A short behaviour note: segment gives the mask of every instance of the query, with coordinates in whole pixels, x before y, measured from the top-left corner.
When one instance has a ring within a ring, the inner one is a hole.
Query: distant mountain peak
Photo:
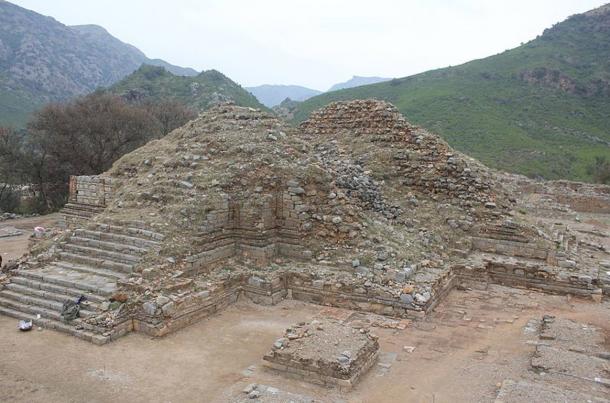
[[[323,93],[320,91],[297,85],[286,85],[264,84],[263,85],[252,87],[246,87],[245,89],[254,95],[261,103],[270,108],[278,105],[283,101],[288,98],[295,101],[303,101],[313,96]]]
[[[610,13],[610,3],[598,7],[582,14],[586,16],[591,16],[602,15],[608,13]]]
[[[204,71],[194,76],[184,76],[172,74],[162,66],[143,64],[142,66],[119,82],[108,88],[107,91],[118,95],[131,102],[154,101],[173,99],[195,110],[203,111],[218,103],[231,102],[237,105],[265,109],[254,96],[220,72],[213,69]]]
[[[137,48],[114,37],[104,28],[98,25],[91,24],[67,26],[50,17],[45,16],[5,1],[0,0],[0,95],[0,125],[23,126],[31,113],[46,102],[63,100],[88,93],[99,87],[111,85],[136,70],[144,63],[161,66],[175,74],[189,76],[197,75],[198,71],[173,65],[160,59],[150,59]]]
[[[99,25],[93,24],[80,24],[76,25],[71,25],[67,27],[78,30],[82,32],[87,32],[105,34],[110,35],[108,31],[103,27]]]
[[[351,79],[345,82],[339,83],[332,86],[328,91],[334,91],[342,89],[351,88],[364,85],[369,85],[391,80],[391,78],[376,77],[374,76],[371,77],[354,75]]]

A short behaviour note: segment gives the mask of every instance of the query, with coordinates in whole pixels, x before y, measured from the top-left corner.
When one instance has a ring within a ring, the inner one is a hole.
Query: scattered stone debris
[[[307,396],[288,392],[271,386],[253,383],[246,386],[242,391],[229,398],[229,403],[248,403],[254,401],[264,403],[284,403],[288,402],[297,403],[315,403],[317,400]]]
[[[0,238],[14,237],[17,236],[23,235],[23,232],[13,227],[4,227],[0,228]]]
[[[36,213],[32,214],[21,214],[6,212],[0,212],[0,221],[13,220],[29,217],[35,217],[40,215]]]

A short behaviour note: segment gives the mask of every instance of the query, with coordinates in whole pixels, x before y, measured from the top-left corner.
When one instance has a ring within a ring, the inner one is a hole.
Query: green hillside
[[[143,65],[133,73],[109,88],[108,91],[121,96],[130,101],[170,99],[178,100],[188,106],[200,111],[208,109],[214,103],[230,101],[234,102],[238,105],[266,109],[254,96],[218,71],[210,70],[202,72],[196,76],[189,77],[173,75],[162,67]]]
[[[305,120],[310,112],[332,101],[365,98],[380,98],[394,103],[409,120],[443,136],[452,146],[479,159],[490,166],[535,177],[591,180],[590,168],[596,156],[610,159],[610,4],[589,12],[573,16],[545,31],[543,35],[519,47],[500,54],[454,67],[445,68],[382,83],[333,92],[314,97],[300,104],[294,116],[295,121]]]

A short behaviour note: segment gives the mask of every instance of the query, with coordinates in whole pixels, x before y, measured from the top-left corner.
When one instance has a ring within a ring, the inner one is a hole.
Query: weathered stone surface
[[[559,388],[555,386],[547,385],[543,383],[539,383],[524,381],[505,380],[502,385],[494,403],[512,403],[535,402],[554,402],[577,403],[586,402],[607,403],[609,400],[588,395],[588,394]]]
[[[349,390],[374,362],[377,356],[379,347],[377,340],[365,331],[356,329],[333,320],[315,321],[294,325],[286,330],[284,337],[274,343],[272,350],[263,357],[265,364],[271,368],[278,370],[287,375],[301,378],[310,382],[337,385]]]
[[[145,302],[142,307],[145,313],[152,316],[153,315],[156,313],[157,307],[156,303],[152,302]]]

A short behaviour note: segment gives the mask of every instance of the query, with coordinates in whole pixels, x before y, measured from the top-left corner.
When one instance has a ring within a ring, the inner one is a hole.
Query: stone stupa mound
[[[270,115],[254,109],[227,105],[216,106],[162,139],[151,142],[118,160],[108,172],[94,177],[72,177],[70,200],[64,212],[72,228],[15,271],[11,281],[35,287],[54,284],[73,296],[85,291],[91,301],[75,324],[54,326],[100,343],[134,330],[161,336],[221,309],[243,294],[258,303],[273,304],[287,298],[398,317],[420,317],[434,307],[459,280],[472,279],[541,287],[541,278],[550,289],[576,293],[598,292],[599,285],[571,242],[556,241],[569,239],[566,231],[550,231],[515,211],[514,188],[510,196],[499,174],[453,149],[437,136],[409,124],[393,105],[382,101],[366,100],[334,103],[312,114],[299,128],[294,128]],[[59,321],[56,304],[40,310],[49,324]],[[15,316],[22,308],[10,296],[0,300]],[[580,273],[575,277],[565,272],[566,268]]]

